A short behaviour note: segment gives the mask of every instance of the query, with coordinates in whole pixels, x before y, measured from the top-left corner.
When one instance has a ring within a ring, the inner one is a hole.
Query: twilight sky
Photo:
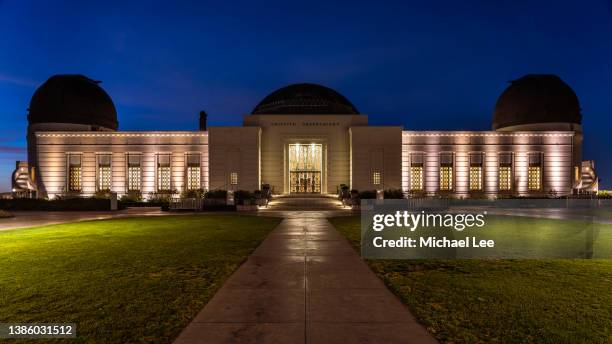
[[[555,73],[574,89],[581,101],[585,139],[584,159],[594,159],[604,186],[612,187],[611,131],[612,127],[612,0],[574,1],[449,1],[346,2],[316,1],[301,2],[231,1],[207,2],[167,1],[126,2],[122,1],[48,1],[0,0],[0,191],[8,191],[15,160],[25,159],[26,110],[35,88],[53,74],[78,73],[103,81],[101,85],[113,99],[118,110],[120,130],[197,130],[197,114],[202,109],[209,113],[209,125],[241,125],[242,119],[268,93],[289,83],[304,82],[319,83],[338,90],[375,124],[403,125],[411,130],[444,129],[490,130],[494,102],[510,81],[528,73]]]

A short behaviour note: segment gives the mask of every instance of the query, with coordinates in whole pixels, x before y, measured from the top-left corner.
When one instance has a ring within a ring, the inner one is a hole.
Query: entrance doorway
[[[289,144],[289,175],[290,193],[321,193],[322,159],[322,144]]]

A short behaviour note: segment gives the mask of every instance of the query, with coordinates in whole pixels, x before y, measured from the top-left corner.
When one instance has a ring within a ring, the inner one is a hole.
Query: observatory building
[[[293,84],[270,93],[245,116],[242,126],[206,126],[206,113],[200,113],[200,131],[120,131],[115,107],[111,98],[101,87],[99,82],[80,75],[54,75],[40,86],[31,99],[28,116],[28,162],[18,162],[13,178],[13,193],[23,197],[92,196],[99,192],[114,192],[120,196],[134,192],[146,197],[159,193],[179,193],[191,189],[257,190],[267,183],[275,194],[334,194],[343,184],[358,190],[402,189],[408,197],[452,197],[456,198],[518,196],[551,197],[597,191],[597,181],[591,161],[582,162],[582,116],[578,98],[571,88],[555,75],[527,75],[513,81],[499,97],[493,111],[491,131],[413,131],[398,125],[370,126],[367,118],[346,97],[331,89],[317,84]]]

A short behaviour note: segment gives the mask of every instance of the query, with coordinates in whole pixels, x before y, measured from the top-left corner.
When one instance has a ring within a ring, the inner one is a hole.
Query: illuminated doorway
[[[321,193],[322,159],[322,144],[289,144],[289,181],[291,193]]]

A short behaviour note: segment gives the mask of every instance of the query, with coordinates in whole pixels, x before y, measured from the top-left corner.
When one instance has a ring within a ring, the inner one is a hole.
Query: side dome
[[[112,100],[108,94],[99,86],[99,82],[82,75],[54,75],[39,87],[32,96],[29,107],[28,118],[29,124],[46,123],[58,123],[90,125],[96,127],[101,127],[112,130],[118,130],[117,113]]]
[[[530,74],[510,82],[510,86],[500,95],[495,106],[493,117],[493,129],[497,130],[512,126],[551,123],[567,123],[580,125],[582,119],[581,110],[578,98],[574,91],[560,78],[555,75],[544,75]]]
[[[321,85],[306,83],[299,84],[294,84],[278,89],[267,96],[253,109],[252,114],[340,114],[355,115],[360,113],[349,100],[339,93],[332,89]]]

